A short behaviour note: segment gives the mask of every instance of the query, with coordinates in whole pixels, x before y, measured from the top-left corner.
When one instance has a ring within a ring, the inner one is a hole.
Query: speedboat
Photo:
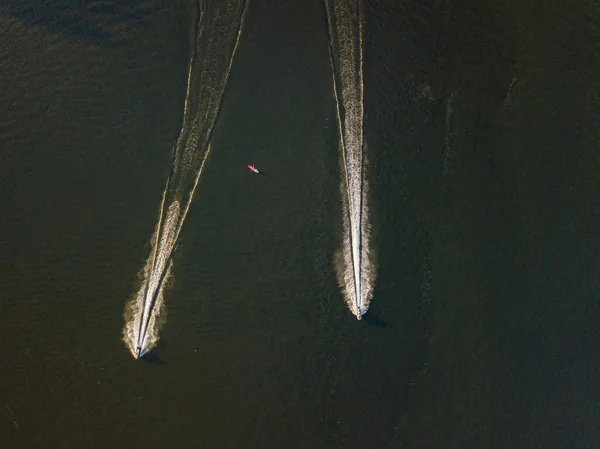
[[[259,174],[260,173],[258,169],[253,165],[248,165],[249,170],[254,173],[257,174]]]

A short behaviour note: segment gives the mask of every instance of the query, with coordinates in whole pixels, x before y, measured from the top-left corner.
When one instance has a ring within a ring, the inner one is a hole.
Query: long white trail
[[[154,347],[159,339],[158,333],[161,322],[159,318],[163,309],[163,291],[165,283],[169,276],[173,253],[182,227],[207,158],[210,152],[210,139],[218,114],[222,96],[225,89],[240,37],[247,4],[246,0],[199,1],[194,45],[189,64],[187,91],[182,128],[173,150],[173,165],[163,195],[156,229],[151,242],[152,250],[141,273],[141,285],[136,295],[128,302],[125,313],[124,342],[134,356],[139,357]]]
[[[337,266],[338,278],[350,310],[360,319],[367,310],[371,299],[374,280],[374,272],[369,243],[370,230],[367,202],[367,183],[365,178],[366,150],[363,134],[363,12],[361,0],[325,0],[330,42],[330,53],[340,138],[341,168],[341,190],[343,205],[344,238],[340,256]]]

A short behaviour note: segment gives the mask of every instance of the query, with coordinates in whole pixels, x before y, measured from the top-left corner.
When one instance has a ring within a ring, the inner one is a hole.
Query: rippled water
[[[0,446],[4,448],[125,447],[212,447],[309,448],[593,447],[598,438],[598,310],[600,234],[598,183],[598,8],[594,3],[438,2],[435,6],[386,1],[365,2],[364,134],[369,146],[369,207],[377,280],[368,314],[359,322],[349,315],[336,280],[334,255],[343,237],[337,126],[328,50],[327,23],[323,3],[250,1],[246,23],[212,140],[209,161],[181,233],[174,272],[165,291],[166,315],[160,343],[144,362],[134,360],[122,344],[123,303],[138,286],[136,276],[147,257],[158,206],[171,165],[171,150],[180,130],[192,33],[192,6],[186,2],[119,4],[88,2],[8,2],[0,5],[0,143],[0,223],[2,248],[0,317]],[[249,175],[246,164],[255,164],[269,176]]]

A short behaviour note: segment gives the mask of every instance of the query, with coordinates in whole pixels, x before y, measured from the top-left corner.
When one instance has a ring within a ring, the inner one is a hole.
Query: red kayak
[[[248,165],[249,170],[254,173],[258,174],[260,173],[258,169],[253,165]]]

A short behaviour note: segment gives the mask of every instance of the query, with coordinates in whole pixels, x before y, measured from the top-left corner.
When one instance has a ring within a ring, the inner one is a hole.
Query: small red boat
[[[260,173],[258,169],[253,165],[248,165],[249,170],[254,173],[258,174]]]

